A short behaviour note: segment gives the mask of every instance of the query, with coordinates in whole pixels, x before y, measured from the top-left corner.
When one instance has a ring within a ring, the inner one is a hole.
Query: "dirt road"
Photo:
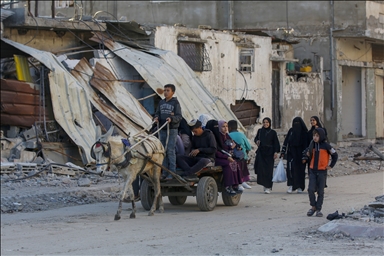
[[[286,184],[275,184],[272,194],[262,194],[262,187],[254,184],[253,188],[244,192],[240,204],[235,207],[224,206],[220,196],[216,209],[211,212],[201,212],[198,208],[194,197],[190,197],[184,206],[172,206],[165,197],[165,210],[163,214],[157,213],[150,218],[138,202],[137,219],[129,219],[129,204],[125,204],[121,221],[112,220],[117,208],[117,202],[110,202],[75,206],[41,212],[5,214],[1,214],[1,255],[265,255],[269,254],[284,255],[383,255],[384,245],[383,238],[353,238],[349,237],[339,238],[316,231],[318,227],[328,222],[327,218],[309,217],[305,216],[309,206],[307,194],[286,194]],[[329,178],[323,211],[325,216],[337,210],[347,212],[352,208],[359,209],[379,195],[383,195],[384,172]]]

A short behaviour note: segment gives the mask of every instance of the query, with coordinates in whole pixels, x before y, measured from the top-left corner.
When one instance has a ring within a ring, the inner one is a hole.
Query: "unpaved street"
[[[335,211],[348,212],[352,208],[359,209],[369,202],[373,201],[375,196],[383,194],[383,172],[329,178],[322,218],[305,216],[309,207],[307,194],[286,194],[286,184],[275,184],[273,191],[270,195],[262,194],[262,188],[254,184],[252,190],[246,190],[239,205],[235,207],[224,206],[220,196],[217,208],[211,212],[201,212],[196,205],[195,198],[190,197],[184,206],[172,206],[165,197],[165,210],[163,214],[157,213],[150,218],[138,202],[137,219],[129,219],[129,204],[125,204],[121,221],[112,220],[117,208],[117,202],[111,202],[74,206],[41,212],[5,214],[1,214],[1,255],[8,255],[264,255],[268,254],[281,255],[383,255],[384,238],[356,238],[350,237],[336,238],[331,234],[322,234],[316,229],[329,221],[324,216]]]

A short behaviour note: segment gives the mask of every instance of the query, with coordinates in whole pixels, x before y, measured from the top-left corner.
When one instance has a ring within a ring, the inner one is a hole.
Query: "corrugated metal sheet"
[[[39,103],[40,96],[39,85],[34,84],[20,81],[13,80],[9,80],[1,79],[1,125],[8,125],[25,127],[29,127],[33,125],[35,121],[39,121],[40,108]],[[48,110],[46,107],[45,111],[41,109],[41,113],[46,113],[46,118],[49,119]],[[50,100],[46,102],[50,105]]]
[[[150,115],[137,99],[130,94],[120,83],[116,81],[117,79],[109,69],[100,63],[98,61],[95,66],[95,70],[94,75],[90,82],[92,86],[93,86],[110,100],[112,104],[133,122],[134,122],[138,125],[143,129],[148,127],[152,123],[152,118]]]
[[[94,107],[98,109],[101,113],[109,119],[117,126],[127,135],[130,133],[135,134],[141,130],[142,128],[135,123],[130,121],[125,115],[108,102],[104,100],[101,100],[89,83],[90,78],[94,75],[93,70],[91,66],[87,60],[84,57],[75,67],[71,72],[74,77],[81,83],[83,87],[87,92]]]
[[[170,83],[176,85],[176,95],[181,105],[183,116],[188,120],[195,118],[204,113],[209,114],[216,119],[233,120],[237,120],[236,116],[220,98],[214,97],[211,94],[204,86],[201,81],[185,62],[184,60],[172,52],[158,49],[152,49],[147,52],[140,51],[113,41],[107,37],[102,33],[96,33],[90,40],[103,44],[122,59],[132,65],[154,91],[163,97],[163,85]],[[244,127],[240,124],[239,130],[245,132]]]
[[[52,105],[55,119],[72,140],[79,148],[83,163],[86,164],[90,163],[92,159],[89,154],[90,148],[96,140],[96,126],[93,119],[89,97],[78,81],[72,76],[52,53],[41,51],[25,45],[3,38],[1,38],[2,41],[32,56],[46,66],[51,71],[48,76],[49,76]]]
[[[1,22],[5,19],[14,14],[14,12],[3,8],[1,8]]]

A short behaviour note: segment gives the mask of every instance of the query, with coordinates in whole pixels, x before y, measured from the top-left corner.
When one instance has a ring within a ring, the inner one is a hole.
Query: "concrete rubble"
[[[358,211],[352,211],[346,215],[341,219],[333,220],[319,227],[319,231],[330,235],[335,238],[352,237],[352,238],[357,237],[379,238],[384,239],[384,217],[383,213],[384,205],[384,195],[382,195],[375,197],[376,201],[366,205]]]

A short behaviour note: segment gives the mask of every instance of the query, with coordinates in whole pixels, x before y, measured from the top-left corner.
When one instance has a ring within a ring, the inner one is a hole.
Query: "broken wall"
[[[271,64],[269,59],[272,49],[271,38],[265,37],[232,33],[225,31],[219,31],[200,29],[193,29],[181,27],[162,26],[156,28],[155,37],[155,46],[162,49],[169,50],[177,54],[178,52],[178,39],[188,40],[191,42],[203,42],[212,67],[210,71],[194,72],[200,79],[213,96],[218,96],[224,100],[228,107],[236,101],[242,99],[255,101],[261,108],[260,115],[260,120],[267,116],[272,116]],[[241,49],[254,49],[254,72],[239,72],[239,58]]]
[[[380,3],[376,1],[366,1],[366,17],[367,21],[366,25],[367,29],[366,32],[367,36],[378,39],[383,40],[384,40],[384,4],[381,0]]]
[[[76,32],[71,32],[63,30],[59,32],[52,31],[48,30],[44,30],[36,28],[13,28],[5,27],[3,36],[11,40],[22,44],[27,45],[36,49],[50,52],[54,53],[58,53],[66,49],[80,46],[84,45],[81,39],[87,41],[91,34],[88,32],[84,32],[80,33]],[[75,33],[78,38],[77,38],[72,34]]]
[[[319,73],[312,73],[307,76],[300,78],[297,82],[293,76],[284,76],[283,93],[283,113],[281,122],[282,124],[281,130],[288,131],[292,126],[292,121],[294,117],[298,116],[302,118],[306,124],[308,129],[310,129],[310,123],[309,121],[311,116],[318,116],[322,122],[324,120],[323,111],[324,104],[323,95],[323,87],[322,80]]]

